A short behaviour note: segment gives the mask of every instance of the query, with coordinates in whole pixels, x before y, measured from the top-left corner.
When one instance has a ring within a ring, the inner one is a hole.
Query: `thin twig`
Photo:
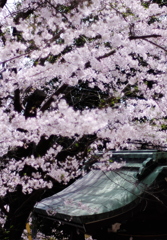
[[[5,63],[13,60],[20,57],[27,55],[31,52],[33,51],[30,51],[30,52],[19,55],[4,61],[0,62],[0,64],[5,64]]]
[[[167,49],[166,49],[163,47],[147,39],[142,39],[152,44],[166,52],[167,52]]]
[[[110,4],[110,7],[115,10],[118,14],[122,16],[125,21],[127,22],[126,18],[123,14],[123,13],[119,11],[119,10],[112,6],[114,5]]]

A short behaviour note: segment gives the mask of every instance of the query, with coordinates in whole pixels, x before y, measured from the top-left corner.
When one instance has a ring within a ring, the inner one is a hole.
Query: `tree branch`
[[[108,57],[112,55],[117,51],[115,50],[113,50],[101,56],[97,57],[98,62],[99,61],[104,58]]]
[[[23,56],[25,56],[32,52],[31,50],[29,53],[20,54],[20,55],[14,57],[4,61],[0,62],[0,64],[4,64],[13,60],[19,58]]]
[[[41,108],[40,110],[43,112],[49,108],[51,104],[54,100],[54,96],[57,96],[61,93],[65,91],[66,88],[67,90],[68,85],[66,84],[64,84],[54,92],[44,104]]]
[[[166,49],[163,47],[147,39],[142,39],[152,44],[166,52],[167,52],[167,49]]]
[[[129,39],[132,40],[139,39],[143,39],[154,38],[163,37],[160,35],[156,34],[153,34],[149,35],[145,35],[137,36],[133,35],[135,36],[130,36]]]
[[[153,41],[148,40],[148,38],[155,38],[162,37],[162,36],[157,34],[154,34],[150,35],[137,36],[133,35],[135,36],[130,36],[129,38],[130,40],[134,40],[139,39],[144,40],[150,43],[166,52],[167,52],[167,49],[166,49],[158,44],[153,42]]]

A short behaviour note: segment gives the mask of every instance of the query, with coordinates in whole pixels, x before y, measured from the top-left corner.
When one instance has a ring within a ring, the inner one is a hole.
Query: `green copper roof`
[[[157,152],[147,152],[143,153],[145,161],[139,161],[139,155],[132,152],[134,157],[128,157],[128,152],[122,154],[119,152],[113,154],[113,159],[115,154],[117,158],[121,156],[122,160],[126,159],[127,162],[125,166],[120,169],[113,171],[103,171],[98,169],[94,169],[84,176],[62,191],[50,197],[43,200],[35,206],[35,212],[45,215],[54,217],[55,219],[78,224],[86,224],[111,218],[128,211],[135,207],[141,200],[140,196],[147,190],[164,170],[167,170],[167,166],[157,164]],[[160,155],[164,157],[166,153]],[[135,156],[137,160],[135,162]],[[161,157],[158,161],[162,159]]]

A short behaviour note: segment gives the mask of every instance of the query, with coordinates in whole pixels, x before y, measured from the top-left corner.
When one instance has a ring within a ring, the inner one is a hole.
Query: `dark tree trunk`
[[[3,8],[7,2],[7,0],[0,0],[0,8]]]
[[[84,233],[82,232],[78,232],[76,228],[73,228],[71,229],[70,240],[85,240]]]
[[[5,234],[5,239],[12,240],[20,240],[21,238],[21,236],[25,228],[27,220],[29,216],[32,211],[35,204],[39,199],[43,191],[44,190],[35,190],[32,194],[28,195],[24,195],[22,192],[18,191],[14,193],[10,193],[9,200],[10,201],[9,203],[10,209],[7,220],[5,226],[6,233]]]

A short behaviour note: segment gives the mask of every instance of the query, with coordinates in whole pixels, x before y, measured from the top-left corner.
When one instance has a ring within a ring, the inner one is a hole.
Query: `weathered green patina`
[[[113,161],[126,161],[126,164],[122,168],[112,171],[104,171],[99,169],[96,164],[95,164],[93,169],[87,174],[76,181],[71,185],[62,191],[50,197],[43,200],[35,206],[34,211],[38,214],[48,217],[49,216],[57,220],[70,224],[74,224],[82,226],[93,223],[110,219],[130,211],[134,208],[141,202],[143,197],[160,178],[165,178],[167,171],[167,152],[149,151],[121,151],[119,152],[113,152],[111,157]]]

